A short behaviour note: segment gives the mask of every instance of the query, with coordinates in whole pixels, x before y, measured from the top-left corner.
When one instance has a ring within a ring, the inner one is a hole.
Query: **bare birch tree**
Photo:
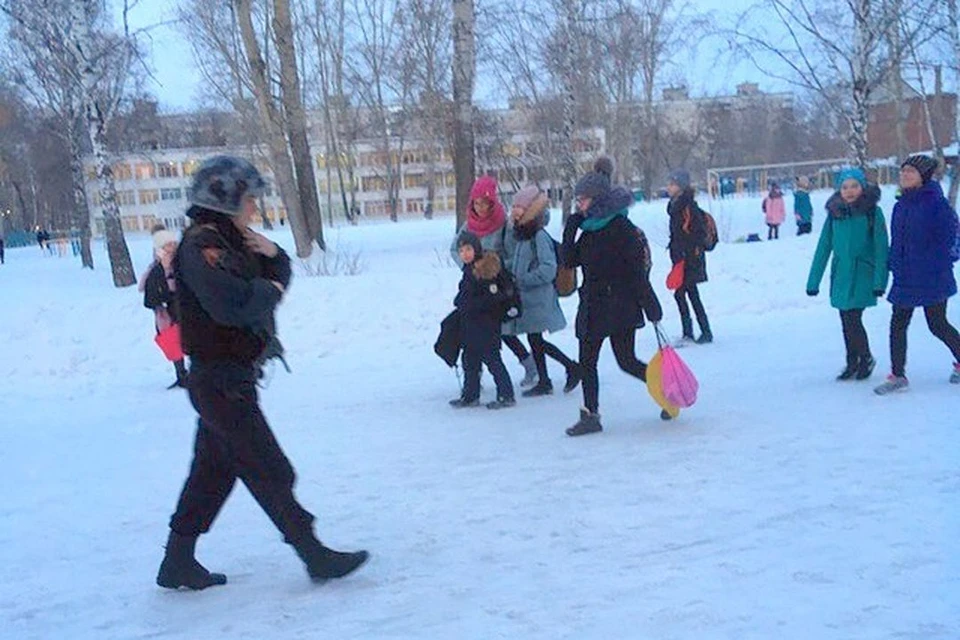
[[[456,185],[456,224],[458,230],[465,221],[469,193],[475,178],[473,99],[476,72],[475,9],[473,0],[453,0],[453,70],[452,83],[454,107],[454,169]]]
[[[887,35],[889,23],[897,23],[896,3],[883,0],[851,0],[841,3],[817,0],[763,0],[741,17],[739,25],[727,33],[731,46],[749,59],[763,72],[819,94],[847,123],[850,154],[859,166],[865,166],[869,156],[868,125],[870,97],[889,77],[892,58]],[[922,0],[910,9],[920,23],[934,13],[940,0]],[[900,47],[906,47],[920,37],[919,30],[901,34]],[[839,93],[833,90],[838,86],[843,90]]]

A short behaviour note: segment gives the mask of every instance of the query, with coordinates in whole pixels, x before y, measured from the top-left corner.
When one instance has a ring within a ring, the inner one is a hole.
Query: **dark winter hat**
[[[457,245],[458,249],[463,246],[470,246],[474,249],[475,255],[478,258],[482,256],[483,252],[481,241],[477,235],[469,231],[465,230],[459,235]]]
[[[905,166],[910,166],[916,169],[922,177],[924,183],[928,182],[932,179],[934,174],[938,167],[938,160],[925,155],[916,154],[909,157],[901,164],[901,169]]]
[[[691,185],[691,179],[689,171],[685,169],[678,169],[669,174],[669,181],[675,184],[682,189],[688,189]]]
[[[232,156],[221,155],[212,157],[204,161],[194,174],[192,183],[188,193],[188,200],[192,205],[232,216],[239,214],[242,210],[244,198],[249,195],[260,196],[266,189],[266,182],[255,166],[245,159]]]
[[[583,197],[595,199],[607,193],[611,187],[611,179],[614,168],[612,160],[605,156],[601,156],[595,161],[593,171],[584,175],[577,183],[573,194],[577,197]]]

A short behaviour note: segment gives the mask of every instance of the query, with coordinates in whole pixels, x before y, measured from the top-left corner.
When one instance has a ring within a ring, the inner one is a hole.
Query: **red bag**
[[[173,362],[184,359],[184,355],[181,344],[181,336],[179,324],[172,324],[160,332],[155,336],[155,341],[162,351],[164,355],[169,361]]]
[[[674,291],[682,287],[684,282],[685,268],[685,260],[682,260],[674,265],[667,277],[666,282],[667,289]]]

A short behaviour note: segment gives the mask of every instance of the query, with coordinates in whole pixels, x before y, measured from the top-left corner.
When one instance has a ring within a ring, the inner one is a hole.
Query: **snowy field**
[[[445,403],[459,393],[456,378],[431,351],[439,321],[449,309],[460,274],[445,261],[453,223],[448,219],[327,230],[331,244],[361,254],[367,268],[359,277],[296,278],[278,316],[293,375],[277,367],[262,397],[265,411],[299,475],[297,495],[318,517],[319,536],[332,547],[369,548],[374,555],[363,571],[341,582],[316,587],[265,516],[240,485],[197,554],[206,567],[228,574],[229,585],[197,593],[164,591],[154,585],[169,517],[187,470],[195,424],[185,393],[164,390],[174,374],[152,342],[152,317],[134,288],[112,288],[104,248],[96,246],[97,272],[83,272],[73,260],[44,257],[37,248],[9,250],[0,274],[0,377],[6,385],[0,399],[0,483],[0,639],[242,638],[256,640],[299,638],[616,638],[705,640],[952,639],[960,638],[960,388],[948,385],[951,358],[916,316],[910,338],[910,393],[880,399],[871,392],[889,368],[886,301],[865,316],[878,367],[870,383],[835,383],[844,360],[839,318],[829,306],[826,280],[819,299],[805,297],[805,283],[827,193],[816,193],[815,234],[798,239],[789,220],[778,243],[722,244],[709,257],[710,283],[702,289],[717,342],[681,352],[701,380],[701,401],[673,423],[663,423],[643,386],[618,371],[608,349],[600,360],[604,434],[571,440],[562,431],[576,420],[581,394],[522,401],[513,410],[454,412]],[[648,232],[654,251],[654,285],[662,298],[668,332],[679,333],[676,307],[662,284],[667,270],[665,202],[636,207],[631,217]],[[736,234],[765,231],[758,198],[714,203],[713,213]],[[149,238],[129,237],[138,274],[151,259]],[[651,329],[639,333],[638,349],[646,360],[657,346]],[[553,337],[566,352],[577,354],[570,328]],[[521,369],[507,350],[504,357],[516,382]],[[948,317],[960,324],[960,308],[955,300]],[[577,299],[563,301],[571,321]],[[273,235],[289,249],[287,229]]]

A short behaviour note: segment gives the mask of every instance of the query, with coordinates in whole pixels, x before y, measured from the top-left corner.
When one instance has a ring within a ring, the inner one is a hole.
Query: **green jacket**
[[[829,213],[823,227],[810,271],[807,286],[807,291],[818,291],[829,259],[832,253],[830,283],[831,306],[840,310],[861,309],[877,305],[876,291],[886,291],[888,279],[887,259],[889,248],[886,224],[881,208],[875,205],[872,214],[848,209],[845,216]]]
[[[797,189],[794,193],[794,214],[800,218],[799,222],[808,223],[812,221],[813,211],[810,195],[807,191]]]

